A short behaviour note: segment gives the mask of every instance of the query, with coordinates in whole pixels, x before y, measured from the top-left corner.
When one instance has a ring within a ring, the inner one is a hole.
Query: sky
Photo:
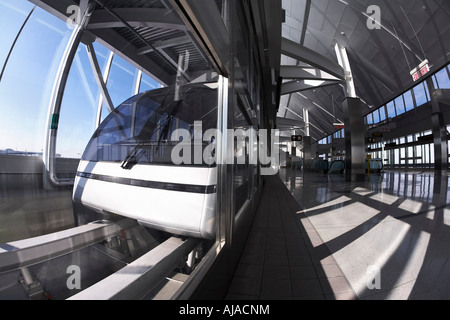
[[[41,9],[36,7],[19,37],[7,62],[0,84],[0,150],[9,148],[22,151],[42,152],[44,146],[45,132],[47,125],[48,107],[55,77],[61,58],[72,31],[66,23]],[[85,46],[81,44],[72,65],[63,100],[60,118],[56,152],[65,157],[80,158],[95,129],[95,121],[100,93],[91,68]],[[0,0],[0,29],[2,33],[0,40],[0,70],[4,68],[5,60],[17,34],[34,5],[25,0]],[[138,73],[137,69],[115,54],[113,61],[107,86],[115,107],[135,94],[133,88]],[[94,46],[100,67],[104,71],[106,61],[110,53],[108,49],[95,42]],[[160,84],[144,73],[141,84],[141,91],[159,88]],[[107,109],[103,106],[102,119],[107,116]]]

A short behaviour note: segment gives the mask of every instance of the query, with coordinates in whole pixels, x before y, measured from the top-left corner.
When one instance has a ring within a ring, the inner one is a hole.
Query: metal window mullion
[[[142,70],[138,69],[137,72],[136,78],[133,90],[134,94],[135,95],[139,94],[141,86],[142,76],[143,73]]]
[[[115,52],[111,51],[110,52],[108,59],[106,63],[105,69],[103,73],[103,82],[107,85],[108,81],[112,64],[114,53]],[[102,116],[103,101],[104,102],[102,93],[100,93],[99,98],[97,109],[96,122],[96,128],[100,125]]]
[[[106,103],[108,109],[110,113],[114,110],[114,106],[111,98],[108,91],[100,69],[93,45],[91,43],[86,45],[86,47],[90,63],[92,68],[94,72],[94,76],[101,92],[102,96]]]

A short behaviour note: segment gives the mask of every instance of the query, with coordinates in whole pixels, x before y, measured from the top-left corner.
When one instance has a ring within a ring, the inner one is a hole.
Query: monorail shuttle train
[[[217,169],[215,163],[209,164],[203,160],[194,159],[194,152],[187,152],[183,157],[192,157],[192,161],[179,164],[174,163],[172,154],[175,147],[183,142],[181,138],[173,140],[180,128],[190,133],[192,138],[210,129],[216,129],[218,122],[218,95],[217,84],[200,83],[181,86],[162,88],[137,95],[124,102],[108,115],[96,131],[88,144],[78,167],[73,193],[73,202],[102,214],[114,214],[134,219],[144,226],[174,234],[212,240],[215,235]],[[189,142],[190,146],[183,146],[193,150],[199,146]],[[212,143],[201,142],[202,151]],[[203,132],[198,132],[197,122],[201,122]]]

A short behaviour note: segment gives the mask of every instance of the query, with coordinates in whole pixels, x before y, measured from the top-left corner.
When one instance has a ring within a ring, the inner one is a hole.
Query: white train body
[[[120,106],[108,116],[93,136],[78,167],[73,194],[74,202],[100,213],[111,213],[135,219],[145,226],[175,234],[210,239],[215,235],[217,169],[215,165],[175,165],[170,161],[171,151],[177,142],[170,141],[170,132],[181,127],[192,127],[194,121],[205,120],[209,123],[204,130],[218,125],[213,123],[217,116],[212,110],[218,106],[212,102],[217,96],[215,90],[197,85],[189,88],[185,91],[195,95],[211,95],[208,101],[211,106],[204,107],[194,106],[201,111],[190,112],[190,110],[180,111],[194,105],[199,97],[184,97],[180,107],[173,105],[179,103],[167,99],[173,94],[170,88],[157,90],[131,99]],[[164,101],[157,107],[148,105],[153,99]],[[171,105],[171,111],[164,107],[165,102]],[[162,110],[167,113],[162,117]]]

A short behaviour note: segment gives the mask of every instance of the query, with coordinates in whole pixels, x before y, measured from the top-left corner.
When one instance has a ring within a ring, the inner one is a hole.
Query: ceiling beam
[[[397,92],[401,85],[399,85],[398,72],[395,78],[386,74],[386,73],[382,71],[379,67],[375,65],[366,58],[354,50],[350,48],[348,50],[349,57],[355,65],[355,64],[365,70],[369,74],[380,82],[385,87],[391,92]]]
[[[230,40],[228,31],[225,25],[218,7],[214,1],[206,0],[182,0],[178,1],[174,0],[169,0],[169,2],[191,32],[194,38],[219,74],[226,76],[229,74],[229,56]]]
[[[281,95],[284,95],[296,92],[299,92],[314,89],[332,85],[336,85],[340,82],[332,81],[319,81],[315,83],[317,81],[309,82],[313,80],[299,80],[301,81],[296,81],[286,82],[282,84],[281,89]]]
[[[130,25],[133,27],[155,27],[164,29],[168,29],[186,31],[187,29],[185,25],[179,17],[173,12],[167,11],[166,9],[156,8],[113,8],[114,12],[123,19]],[[94,29],[111,28],[124,27],[122,23],[119,21],[106,10],[102,9],[98,9],[93,12],[89,25],[86,27],[89,29]]]
[[[300,41],[300,45],[304,46],[305,37],[306,39],[306,34],[308,26],[309,19],[311,8],[311,0],[306,0],[304,17],[303,21],[302,32]]]
[[[173,38],[168,40],[164,40],[158,41],[153,43],[153,46],[158,49],[163,49],[180,45],[192,43],[192,41],[190,37],[186,35],[181,37]],[[142,48],[137,51],[139,55],[144,55],[154,51],[153,50],[152,48],[145,47],[143,48]]]
[[[282,37],[281,53],[292,58],[305,62],[312,66],[322,70],[336,77],[341,80],[345,80],[344,72],[343,68],[336,62],[329,59],[325,57],[310,49],[300,45],[290,40]]]
[[[277,126],[288,127],[296,128],[298,127],[302,127],[306,124],[303,122],[305,121],[286,118],[277,117],[276,124],[277,122]]]
[[[310,67],[290,66],[281,66],[280,72],[280,76],[285,79],[313,80],[321,80],[328,81],[326,80],[337,81],[341,81],[338,78],[326,72],[319,69]]]
[[[170,74],[160,66],[144,55],[139,55],[136,48],[134,46],[130,46],[129,42],[111,29],[97,29],[89,31],[97,37],[97,41],[108,49],[116,53],[137,68],[146,71],[146,73],[154,75],[159,81],[166,84],[173,83],[174,79],[174,74]]]

